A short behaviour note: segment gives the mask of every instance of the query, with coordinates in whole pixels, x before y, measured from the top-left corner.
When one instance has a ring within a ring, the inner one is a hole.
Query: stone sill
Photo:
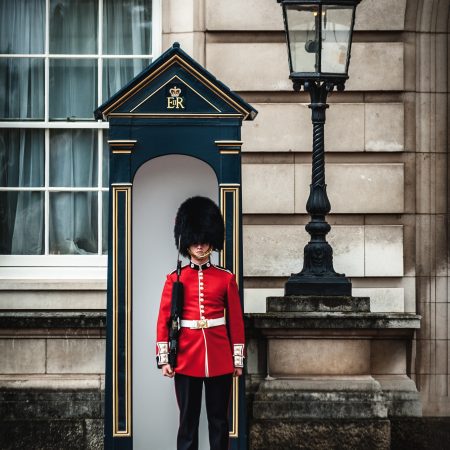
[[[78,390],[104,390],[104,375],[74,374],[26,374],[6,374],[0,376],[0,391],[11,390],[40,390],[44,391],[59,390],[63,391]]]
[[[270,312],[268,313],[253,313],[245,314],[246,324],[247,328],[264,329],[393,329],[410,330],[419,329],[421,316],[411,313],[367,313],[357,312],[353,313],[343,312]]]
[[[42,290],[57,290],[61,291],[68,290],[72,291],[85,290],[94,290],[107,291],[107,279],[43,279],[5,278],[0,280],[0,291],[14,291],[19,290],[23,291]]]
[[[78,312],[0,312],[0,329],[27,329],[70,328],[98,328],[102,329],[106,328],[106,312],[100,311]]]

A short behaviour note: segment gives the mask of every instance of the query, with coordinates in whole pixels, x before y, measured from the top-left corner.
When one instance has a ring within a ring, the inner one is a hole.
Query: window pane
[[[322,26],[322,72],[335,73],[346,73],[347,53],[350,40],[350,29],[353,13],[353,7],[343,7],[329,6],[323,5]]]
[[[108,251],[108,222],[109,200],[109,192],[102,192],[102,196],[103,196],[102,200],[103,204],[102,219],[102,253],[107,255]]]
[[[0,254],[16,254],[21,255],[44,254],[44,193],[40,192],[19,192],[0,192]]]
[[[319,9],[316,5],[306,6],[300,6],[287,4],[286,9],[286,16],[289,27],[289,39],[292,70],[295,72],[316,72],[320,69],[318,64],[319,50],[318,40],[320,25]]]
[[[40,58],[0,58],[0,119],[28,119],[43,120],[44,116],[44,60]]]
[[[50,53],[63,54],[93,54],[97,53],[98,5],[98,0],[50,0]]]
[[[130,54],[151,54],[151,39],[152,29],[151,18],[152,4],[151,0],[108,0],[104,5],[104,13],[103,54],[118,54],[123,55]]]
[[[109,185],[109,163],[110,153],[109,144],[107,143],[108,137],[107,139],[106,131],[103,136],[103,148],[102,169],[102,183],[103,187],[108,187]]]
[[[45,0],[0,0],[0,53],[5,54],[15,54],[44,53],[45,10]]]
[[[70,118],[77,119],[93,119],[93,112],[97,105],[97,60],[73,59],[56,59],[50,61],[50,119],[66,120]]]
[[[103,100],[105,101],[118,91],[138,74],[150,63],[150,59],[105,59],[103,63]]]
[[[44,130],[10,129],[0,129],[0,186],[5,187],[40,187],[44,186]]]
[[[50,139],[50,186],[63,187],[96,187],[98,182],[98,171],[97,130],[51,130]]]
[[[57,193],[50,193],[50,206],[49,241],[51,254],[97,254],[98,236],[98,205],[97,192],[59,192]]]

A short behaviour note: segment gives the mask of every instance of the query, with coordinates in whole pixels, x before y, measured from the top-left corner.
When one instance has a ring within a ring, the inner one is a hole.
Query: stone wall
[[[0,449],[43,449],[47,450],[72,449],[103,449],[105,333],[106,312],[44,312],[16,312],[0,312]]]
[[[423,316],[422,326],[411,352],[411,374],[421,391],[425,414],[431,416],[449,416],[448,241],[448,35],[449,0],[400,0],[393,3],[389,0],[363,0],[358,7],[349,78],[344,92],[331,94],[325,129],[328,190],[332,207],[330,240],[335,252],[335,269],[352,277],[355,295],[369,295],[372,299],[371,311],[416,312]],[[312,136],[307,95],[293,92],[288,76],[287,56],[280,8],[275,0],[189,1],[172,0],[165,4],[167,21],[164,29],[163,47],[177,40],[222,81],[240,94],[260,112],[256,120],[243,125],[243,164],[244,256],[246,307],[247,312],[263,312],[267,295],[281,295],[286,276],[301,269],[302,248],[308,238],[302,227],[309,220],[305,213]]]

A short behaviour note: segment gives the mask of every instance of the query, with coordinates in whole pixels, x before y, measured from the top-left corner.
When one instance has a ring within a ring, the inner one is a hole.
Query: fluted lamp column
[[[326,109],[330,106],[326,103],[328,94],[335,89],[344,90],[345,82],[348,78],[348,70],[356,6],[361,0],[276,0],[282,5],[290,69],[290,78],[296,91],[303,89],[310,94],[313,126],[312,173],[309,197],[305,208],[312,218],[305,228],[310,235],[310,240],[304,249],[304,263],[301,272],[291,275],[285,285],[285,295],[314,295],[351,296],[351,281],[343,274],[337,273],[333,267],[333,250],[325,238],[331,228],[325,219],[331,208],[326,189],[325,176],[324,129]]]

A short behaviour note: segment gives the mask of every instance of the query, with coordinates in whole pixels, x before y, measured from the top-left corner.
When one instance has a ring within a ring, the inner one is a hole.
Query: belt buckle
[[[204,329],[204,328],[208,328],[208,323],[207,319],[202,319],[197,321],[197,328]]]

